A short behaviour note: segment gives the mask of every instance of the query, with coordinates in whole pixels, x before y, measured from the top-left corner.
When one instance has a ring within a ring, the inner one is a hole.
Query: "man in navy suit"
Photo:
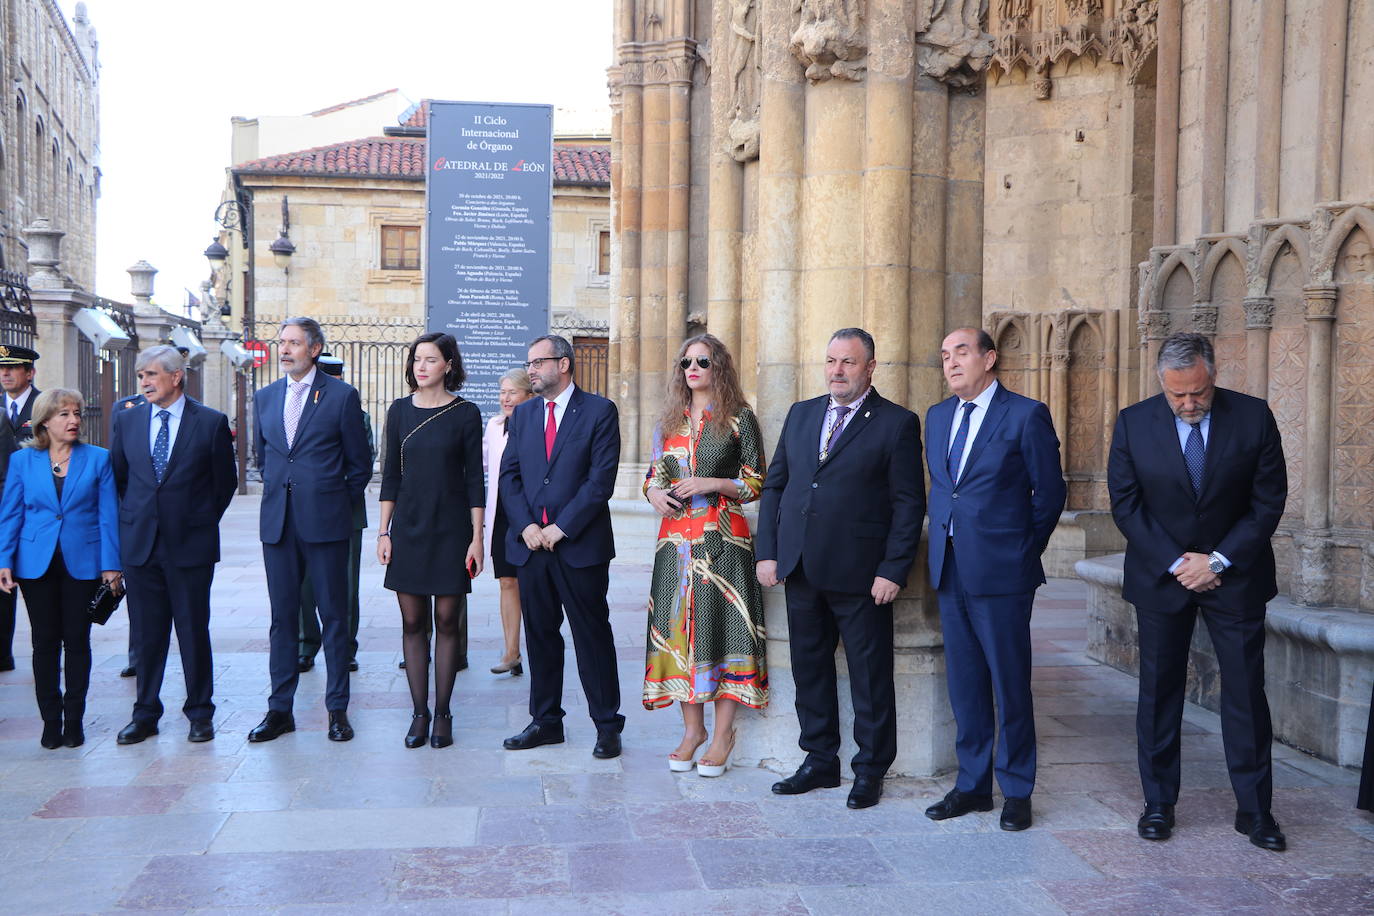
[[[883,778],[896,757],[896,704],[894,684],[893,602],[906,581],[917,552],[924,506],[919,419],[910,411],[882,397],[870,383],[877,364],[872,336],[860,328],[836,330],[825,351],[828,394],[791,406],[765,477],[755,547],[758,579],[766,588],[785,581],[790,649],[804,762],[793,775],[771,786],[775,794],[793,795],[840,785],[840,733],[835,656],[838,639],[843,639],[849,672],[857,752],[851,763],[855,778],[846,805],[862,809],[879,803]]]
[[[1222,743],[1238,808],[1233,826],[1256,846],[1273,851],[1286,849],[1286,840],[1272,814],[1272,725],[1264,687],[1265,604],[1278,593],[1271,539],[1284,511],[1288,489],[1281,438],[1273,415],[1265,401],[1216,386],[1213,344],[1200,334],[1176,334],[1162,342],[1156,368],[1163,392],[1119,412],[1107,467],[1113,518],[1127,540],[1122,597],[1136,606],[1140,657],[1139,698],[1137,720],[1138,760],[1146,802],[1137,830],[1144,840],[1169,840],[1180,786],[1180,734],[1191,636],[1199,613],[1207,625],[1220,671]]]
[[[138,609],[137,694],[131,722],[116,737],[119,745],[136,744],[157,733],[163,706],[159,698],[172,629],[175,625],[186,684],[185,714],[190,721],[188,740],[201,743],[213,739],[213,674],[210,632],[210,596],[215,563],[220,559],[219,523],[237,488],[237,470],[226,416],[184,396],[185,358],[173,346],[159,345],[141,352],[135,366],[145,403],[115,412],[110,458],[121,507],[119,524],[121,552],[128,593]]]
[[[509,419],[508,440],[500,468],[499,503],[508,516],[507,557],[517,570],[529,660],[531,725],[503,742],[506,749],[517,750],[564,742],[562,695],[565,644],[559,632],[565,610],[573,638],[579,674],[598,736],[592,754],[602,759],[619,757],[624,718],[621,714],[617,661],[608,608],[609,562],[615,555],[609,507],[620,457],[618,413],[612,402],[573,385],[574,359],[571,344],[563,337],[551,335],[535,339],[528,351],[527,368],[535,397],[517,407]]]
[[[254,394],[255,443],[263,481],[260,528],[272,615],[270,654],[271,693],[265,718],[248,735],[249,742],[269,741],[294,730],[293,701],[299,676],[298,657],[301,581],[310,576],[321,624],[327,672],[328,739],[345,742],[354,736],[346,713],[349,697],[348,550],[353,528],[352,506],[362,495],[372,474],[359,394],[352,386],[317,369],[316,361],[324,347],[324,334],[313,318],[286,318],[278,338],[279,361],[286,375]]]
[[[1031,688],[1030,618],[1035,591],[1046,580],[1040,559],[1065,505],[1066,489],[1061,470],[1058,441],[1047,406],[1000,386],[995,373],[997,354],[990,336],[979,328],[961,328],[947,335],[941,346],[942,371],[954,395],[929,409],[926,422],[926,451],[930,480],[928,556],[931,582],[937,590],[943,632],[948,689],[956,721],[958,772],[955,787],[925,813],[936,821],[992,808],[993,768],[1005,799],[1000,824],[1003,830],[1024,830],[1032,824],[1030,797],[1036,777],[1036,749]]]

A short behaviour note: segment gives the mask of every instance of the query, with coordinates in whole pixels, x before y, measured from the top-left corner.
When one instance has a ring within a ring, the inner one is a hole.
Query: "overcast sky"
[[[143,258],[158,269],[154,301],[173,309],[209,274],[202,253],[216,229],[212,219],[229,161],[230,117],[301,114],[395,87],[415,101],[425,98],[543,103],[582,109],[606,106],[605,68],[611,64],[611,0],[331,0],[235,0],[221,3],[178,0],[87,0],[88,13],[99,39],[102,195],[98,202],[97,294],[129,302],[128,267]],[[59,0],[70,23],[76,0]]]

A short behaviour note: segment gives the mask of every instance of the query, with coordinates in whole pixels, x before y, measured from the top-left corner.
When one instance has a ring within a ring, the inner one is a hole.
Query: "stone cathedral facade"
[[[643,466],[668,366],[683,336],[709,329],[734,351],[771,443],[791,402],[822,393],[822,351],[834,328],[862,324],[878,339],[878,389],[920,413],[946,395],[937,352],[945,330],[963,324],[985,327],[998,342],[1005,384],[1049,404],[1063,447],[1070,503],[1046,561],[1054,575],[1073,575],[1074,560],[1116,552],[1123,546],[1108,514],[1104,466],[1116,411],[1158,390],[1151,365],[1160,340],[1174,330],[1195,330],[1215,338],[1221,384],[1270,399],[1283,431],[1292,494],[1276,543],[1283,587],[1299,605],[1344,607],[1364,626],[1374,608],[1374,158],[1374,0],[615,0],[615,64],[610,71],[613,125],[611,389],[621,408],[625,462]],[[902,768],[915,773],[941,766],[942,656],[933,599],[919,585],[906,591],[898,619],[900,685],[930,739],[904,734]],[[770,635],[786,626],[770,609]],[[1369,665],[1358,676],[1368,697]]]

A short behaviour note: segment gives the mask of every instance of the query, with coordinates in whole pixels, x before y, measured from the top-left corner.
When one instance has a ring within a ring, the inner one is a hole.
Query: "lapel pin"
[[[870,416],[870,411],[865,411],[864,418],[869,418]]]
[[[314,403],[317,405],[320,397],[320,390],[317,389],[314,393]]]

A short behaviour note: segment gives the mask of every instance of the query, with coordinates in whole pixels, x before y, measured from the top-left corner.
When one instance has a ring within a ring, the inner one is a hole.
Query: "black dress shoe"
[[[0,672],[6,672],[15,670],[15,663],[12,656],[6,656],[0,659]]]
[[[619,733],[607,733],[598,736],[592,752],[594,757],[600,759],[611,759],[619,757],[622,751],[622,743]]]
[[[459,659],[455,671],[460,672],[468,669],[469,663],[465,656]]]
[[[430,738],[431,747],[437,749],[453,745],[452,730],[452,713],[435,713],[433,731]]]
[[[295,724],[292,714],[273,710],[269,710],[260,724],[250,731],[247,737],[247,741],[255,743],[274,740],[284,734],[295,731]]]
[[[82,724],[78,722],[74,724],[68,722],[64,727],[62,735],[62,742],[65,747],[74,748],[81,746],[84,742],[84,732]]]
[[[216,736],[211,718],[191,720],[188,735],[188,741],[194,743],[201,743],[210,741]]]
[[[1170,839],[1175,822],[1173,805],[1161,803],[1147,803],[1137,825],[1138,834],[1141,838],[1153,841],[1164,841]]]
[[[1260,848],[1272,851],[1284,851],[1286,847],[1286,840],[1279,825],[1270,812],[1266,811],[1258,814],[1237,813],[1235,820],[1235,828],[1239,833],[1247,834],[1251,843]]]
[[[157,722],[133,720],[118,733],[117,744],[122,745],[130,745],[140,743],[150,737],[159,733]]]
[[[846,803],[848,808],[857,810],[871,807],[877,804],[882,794],[883,786],[883,781],[881,777],[865,776],[856,776]]]
[[[1030,798],[1006,798],[999,822],[1001,829],[1007,831],[1020,831],[1031,827],[1033,819]]]
[[[125,678],[136,677],[136,670],[134,666],[125,666],[120,672],[120,677]]]
[[[961,816],[973,812],[985,812],[993,810],[993,801],[991,795],[979,795],[963,792],[957,789],[951,789],[942,800],[928,807],[924,812],[927,817],[933,820],[942,820]]]
[[[351,672],[355,672],[359,670],[359,664],[356,658],[351,658],[348,665],[348,670]]]
[[[404,747],[414,749],[421,747],[427,742],[429,735],[429,727],[431,718],[427,709],[424,713],[413,713],[412,722],[404,741]]]
[[[561,725],[542,725],[533,722],[520,733],[504,740],[503,745],[506,750],[518,750],[529,749],[544,745],[563,743],[565,739],[564,732]]]
[[[834,788],[840,785],[839,767],[823,770],[811,764],[803,763],[794,774],[772,785],[771,790],[774,794],[785,795],[797,795],[806,793],[818,788]]]
[[[302,673],[310,671],[314,667],[315,663],[313,657],[306,655],[298,656],[297,667],[298,665],[298,672]]]
[[[60,720],[52,720],[50,721],[45,721],[40,741],[41,746],[47,749],[55,749],[62,746],[62,724]]]
[[[329,711],[329,720],[328,737],[330,741],[343,742],[351,740],[354,736],[354,731],[347,717],[345,710]]]

